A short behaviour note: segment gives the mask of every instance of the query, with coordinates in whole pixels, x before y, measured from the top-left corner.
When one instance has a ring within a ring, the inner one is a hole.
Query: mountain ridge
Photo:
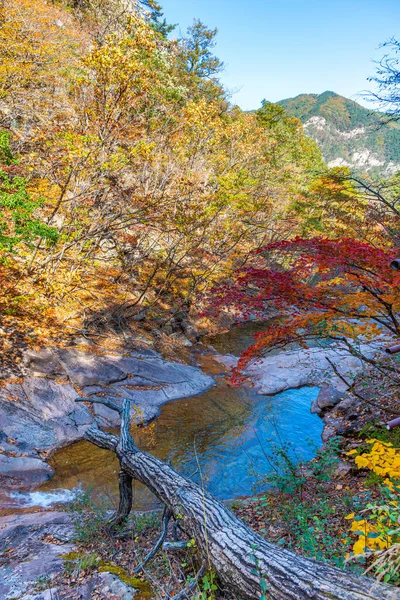
[[[300,94],[293,98],[284,99],[276,103],[283,107],[289,115],[299,118],[303,124],[305,132],[317,142],[329,167],[340,166],[347,166],[359,171],[367,171],[374,175],[390,175],[400,169],[400,123],[387,121],[385,114],[362,106],[353,100],[344,97],[332,91],[326,91],[321,94]]]

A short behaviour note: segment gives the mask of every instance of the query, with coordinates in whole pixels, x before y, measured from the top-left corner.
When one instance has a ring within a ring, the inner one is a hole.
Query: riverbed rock
[[[51,579],[64,568],[64,562],[63,555],[74,550],[74,546],[71,540],[74,534],[74,530],[70,516],[65,513],[55,512],[42,512],[44,513],[21,514],[0,517],[0,554],[2,565],[0,572],[0,598],[6,600],[18,597],[40,579]]]
[[[214,380],[195,367],[165,361],[153,351],[135,351],[129,356],[115,355],[99,356],[68,348],[28,352],[24,360],[28,375],[18,380],[7,382],[0,389],[0,454],[5,453],[0,460],[0,475],[16,475],[23,480],[31,467],[33,481],[37,475],[39,481],[49,477],[51,470],[42,459],[43,454],[83,438],[87,429],[96,421],[100,426],[115,427],[119,426],[119,414],[102,405],[96,404],[90,407],[74,400],[79,396],[109,396],[118,404],[122,405],[123,398],[130,398],[132,402],[132,418],[138,422],[147,422],[157,416],[161,405],[169,401],[199,394],[206,391],[214,384]],[[82,389],[82,394],[76,390],[76,385]]]
[[[343,478],[347,475],[349,474],[352,469],[352,465],[347,462],[340,461],[337,466],[334,472],[334,477],[337,478]]]
[[[331,439],[337,435],[336,428],[332,425],[325,425],[321,437],[324,444],[325,444]]]
[[[15,450],[28,456],[38,457],[39,452],[53,449],[82,438],[88,425],[94,421],[88,407],[75,404],[77,393],[71,384],[58,383],[54,380],[41,377],[27,377],[20,383],[6,384],[0,391],[0,432],[8,438],[13,440]]]
[[[30,350],[25,353],[23,363],[29,375],[33,376],[52,375],[56,375],[62,372],[62,368],[56,355],[50,349],[43,349],[39,351]]]
[[[55,588],[49,588],[39,592],[31,594],[30,593],[19,598],[19,600],[59,600],[58,590],[54,587]]]
[[[329,359],[350,384],[363,368],[363,364],[360,359],[350,354],[344,346],[339,344],[333,347],[302,349],[284,352],[276,355],[267,356],[256,361],[245,370],[244,375],[248,377],[260,394],[273,395],[289,389],[307,386],[320,386],[324,383],[331,386],[339,392],[344,392],[347,388],[343,381],[336,375],[327,359]],[[382,349],[382,343],[378,342],[360,345],[360,350],[368,357],[372,357]],[[216,359],[232,369],[237,363],[238,358],[222,356]],[[330,400],[326,397],[325,401],[333,402],[333,394]]]
[[[96,577],[101,594],[104,599],[112,598],[116,600],[132,600],[137,591],[133,588],[122,581],[114,574],[107,572],[101,572]]]
[[[312,402],[311,412],[319,415],[320,416],[327,410],[337,405],[345,396],[344,392],[341,392],[335,388],[331,385],[323,383],[316,399]]]
[[[99,356],[71,349],[63,349],[58,351],[58,356],[61,364],[72,383],[82,386],[101,384],[109,384],[126,378],[128,374],[116,364],[109,357]]]
[[[75,586],[65,585],[60,585],[38,592],[32,592],[22,596],[17,600],[91,600],[95,597],[99,600],[132,600],[138,591],[125,583],[117,576],[108,572],[96,573],[83,583]]]
[[[12,477],[22,482],[39,484],[49,479],[53,475],[54,471],[49,465],[39,458],[27,457],[15,457],[3,455],[0,455],[0,478],[3,478],[12,474]]]

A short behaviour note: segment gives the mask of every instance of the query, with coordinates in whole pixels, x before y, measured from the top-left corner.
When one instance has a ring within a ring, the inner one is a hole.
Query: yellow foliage
[[[370,439],[366,441],[372,445],[372,446],[369,452],[363,453],[355,457],[355,462],[358,468],[367,468],[374,472],[379,476],[397,479],[400,479],[400,449],[393,447],[393,444],[374,439]],[[352,450],[347,455],[354,455],[357,451]]]
[[[354,555],[364,554],[368,552],[381,551],[389,548],[398,541],[398,530],[394,529],[396,525],[399,508],[399,496],[400,486],[396,484],[396,480],[400,479],[400,449],[394,447],[392,443],[370,438],[367,442],[372,445],[370,451],[358,455],[356,449],[349,451],[346,455],[355,456],[355,463],[359,469],[367,468],[382,477],[386,476],[383,491],[388,498],[387,502],[380,505],[369,505],[362,513],[369,513],[368,518],[355,517],[355,512],[345,516],[345,520],[351,520],[350,531],[357,536],[352,548]]]

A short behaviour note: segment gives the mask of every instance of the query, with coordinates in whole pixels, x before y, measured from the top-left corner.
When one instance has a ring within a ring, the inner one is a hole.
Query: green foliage
[[[317,496],[299,502],[299,498],[290,498],[283,507],[282,516],[287,528],[291,533],[289,545],[286,539],[281,539],[278,543],[294,550],[300,549],[303,554],[317,560],[330,562],[339,567],[344,567],[345,559],[343,555],[343,547],[341,541],[331,525],[331,519],[335,509],[331,506],[329,497],[321,493]],[[350,497],[345,498],[350,502]]]
[[[108,522],[107,505],[104,499],[97,496],[95,503],[90,488],[79,492],[73,502],[68,505],[67,509],[71,514],[75,530],[76,540],[83,544],[88,544],[97,540],[106,530]]]
[[[273,495],[260,497],[253,509],[259,522],[266,513],[273,522],[281,522],[289,534],[279,539],[277,543],[320,561],[326,561],[342,568],[346,565],[341,536],[332,524],[338,514],[347,514],[348,510],[357,509],[370,499],[370,494],[365,491],[361,499],[347,492],[331,497],[327,491],[327,483],[331,478],[339,461],[340,438],[332,438],[317,454],[314,460],[307,464],[307,478],[304,469],[298,467],[298,460],[293,459],[293,450],[290,444],[283,445],[279,443],[274,446],[273,455],[267,457],[274,473],[263,480],[271,484],[281,493],[277,496]],[[310,480],[311,492],[306,484]],[[260,532],[268,535],[266,528]],[[354,569],[359,570],[358,565],[352,565]]]
[[[100,557],[95,553],[69,553],[63,557],[65,560],[64,567],[66,572],[70,574],[74,574],[78,575],[82,571],[96,568],[100,563]]]
[[[199,583],[200,592],[195,596],[196,600],[214,600],[215,596],[215,592],[218,590],[218,586],[216,584],[216,575],[214,571],[209,571],[204,575]],[[190,580],[187,582],[190,583]]]
[[[17,164],[17,160],[14,156],[11,150],[10,145],[10,134],[4,130],[0,130],[0,160],[2,164],[8,166],[12,165]]]
[[[270,474],[261,476],[257,473],[257,486],[266,483],[286,494],[292,495],[301,490],[306,481],[304,474],[304,469],[300,467],[301,457],[297,456],[292,442],[284,442],[278,437],[278,442],[269,440],[270,453],[265,456],[271,468]],[[339,461],[339,456],[340,442],[339,438],[332,438],[322,449],[318,451],[316,458],[307,465],[307,469],[318,482],[325,482],[330,480]]]
[[[0,257],[2,252],[14,253],[18,245],[22,243],[29,247],[38,238],[46,239],[49,244],[53,244],[59,239],[56,229],[47,225],[40,219],[35,216],[35,212],[42,204],[42,200],[33,200],[27,190],[27,179],[15,173],[17,160],[11,152],[9,135],[5,131],[0,131],[0,159],[4,165],[0,169]]]
[[[176,28],[176,24],[168,24],[164,16],[162,8],[160,4],[154,0],[140,0],[140,4],[145,7],[149,11],[149,15],[150,25],[154,30],[158,32],[163,39],[167,39],[168,35]]]
[[[211,52],[215,45],[215,38],[217,34],[217,29],[208,29],[199,19],[195,19],[192,26],[187,29],[187,34],[184,40],[185,53],[184,54],[187,72],[201,79],[213,77],[223,69],[223,63]]]
[[[256,487],[267,484],[277,489],[286,494],[293,494],[302,488],[306,480],[298,466],[299,461],[293,451],[293,444],[290,442],[284,442],[280,440],[276,442],[269,440],[269,445],[271,452],[266,457],[268,463],[271,468],[270,472],[266,475],[254,474],[257,478]]]
[[[261,572],[260,563],[255,553],[250,555],[251,560],[253,561],[255,566],[252,570],[253,574],[259,577],[261,592],[260,600],[267,600],[267,595],[266,595],[268,587],[267,582],[262,571]],[[257,550],[257,546],[253,546],[252,548],[255,552]]]
[[[325,482],[330,480],[336,467],[339,462],[340,440],[337,436],[329,440],[318,453],[316,459],[310,463],[310,467],[313,475],[318,481]]]
[[[149,513],[136,513],[133,515],[134,521],[134,527],[135,533],[142,533],[148,529],[158,528],[160,516],[156,513],[151,512]]]
[[[371,421],[366,425],[362,428],[358,435],[359,438],[363,439],[367,439],[372,438],[388,443],[392,443],[395,448],[400,448],[400,428],[396,428],[389,430],[384,426],[380,425],[378,421]],[[369,449],[368,445],[364,446],[358,449]]]
[[[34,584],[35,591],[40,591],[45,590],[51,587],[51,578],[45,575],[42,575],[37,578]]]
[[[299,120],[287,114],[285,110],[280,105],[271,103],[263,99],[261,108],[256,111],[257,122],[266,129],[274,140],[271,156],[276,164],[281,166],[293,164],[295,162],[300,165],[308,171],[308,175],[322,173],[326,168],[322,160],[321,153],[316,143],[304,134]],[[301,189],[296,186],[296,190]]]

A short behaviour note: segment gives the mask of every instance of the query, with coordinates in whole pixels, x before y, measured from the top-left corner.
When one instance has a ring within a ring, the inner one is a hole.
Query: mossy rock
[[[71,552],[61,555],[62,558],[67,561],[74,561],[78,560],[84,556],[84,553],[80,552]]]
[[[140,592],[139,594],[135,595],[135,598],[144,600],[149,599],[153,596],[150,585],[138,578],[129,575],[124,568],[115,565],[102,563],[98,570],[101,572],[108,572],[113,574],[117,576],[126,584],[134,588]]]

